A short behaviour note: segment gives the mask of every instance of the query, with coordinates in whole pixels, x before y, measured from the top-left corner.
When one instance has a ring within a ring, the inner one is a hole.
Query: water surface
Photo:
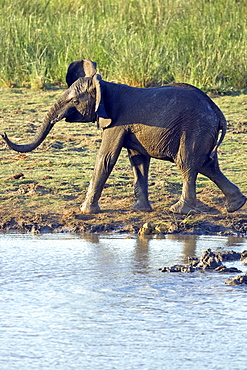
[[[170,274],[159,271],[160,267],[186,262],[188,255],[199,257],[206,248],[242,251],[247,248],[247,238],[169,236],[162,239],[127,239],[122,236],[108,236],[97,235],[79,236],[51,234],[37,236],[36,235],[0,235],[0,369],[129,369],[226,369],[247,370],[247,290],[244,286],[232,287],[225,285],[225,279],[235,275],[215,273]],[[246,272],[247,267],[238,262],[230,263]]]

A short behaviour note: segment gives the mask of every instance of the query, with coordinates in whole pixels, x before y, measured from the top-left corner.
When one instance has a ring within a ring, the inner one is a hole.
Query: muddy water
[[[225,285],[225,279],[232,276],[214,273],[170,274],[159,271],[160,267],[185,262],[188,255],[199,257],[206,248],[242,251],[247,248],[247,239],[241,239],[214,237],[171,237],[163,239],[126,239],[122,237],[91,236],[51,235],[38,236],[26,235],[0,235],[0,369],[117,369],[238,369],[247,369],[247,287],[232,287]],[[230,264],[241,268],[244,273],[247,269],[239,262]]]

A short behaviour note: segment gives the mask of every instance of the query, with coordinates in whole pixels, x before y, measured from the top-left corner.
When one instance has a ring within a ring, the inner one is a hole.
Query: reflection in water
[[[136,239],[136,242],[133,255],[133,262],[132,264],[133,272],[140,273],[144,273],[149,267],[149,243],[151,239],[152,238],[148,236],[144,236]]]
[[[109,370],[117,368],[131,370],[162,368],[186,369],[211,369],[216,368],[246,370],[246,353],[239,350],[246,342],[247,321],[246,316],[246,290],[241,287],[230,287],[223,284],[228,275],[212,273],[198,274],[166,274],[159,271],[159,267],[182,263],[190,256],[199,257],[206,248],[240,250],[247,249],[247,239],[242,239],[199,236],[184,236],[168,235],[164,238],[151,237],[126,239],[118,235],[112,236],[90,234],[81,236],[61,235],[0,235],[1,278],[0,315],[0,369],[57,369],[81,369],[94,370],[98,368]]]
[[[84,233],[86,234],[82,234],[78,236],[83,239],[87,242],[93,243],[95,244],[99,243],[99,234],[91,233]]]
[[[167,235],[165,238],[154,238],[151,236],[147,236],[137,237],[134,252],[134,257],[133,266],[137,266],[137,272],[142,272],[148,269],[150,265],[150,261],[149,250],[152,245],[158,244],[165,247],[163,248],[164,258],[166,254],[167,241],[172,241],[167,245],[173,244],[173,242],[179,243],[180,247],[182,245],[183,247],[181,251],[182,255],[181,263],[186,263],[189,256],[194,257],[196,256],[197,240],[197,236],[186,236],[172,235]],[[174,257],[176,258],[175,254],[177,250],[174,250]],[[173,253],[170,250],[169,253]]]
[[[178,240],[182,242],[183,244],[183,253],[184,257],[183,258],[182,263],[187,263],[188,261],[188,257],[196,257],[196,252],[197,246],[198,236],[194,235],[193,236],[189,235],[183,235],[185,236],[179,235],[170,235],[169,234],[168,239],[174,240]]]
[[[226,246],[228,247],[232,247],[232,248],[236,247],[236,245],[240,246],[245,245],[245,249],[246,247],[246,239],[244,238],[237,238],[232,236],[228,236],[226,242]]]
[[[159,252],[163,254],[164,262],[167,258],[174,260],[174,263],[179,263],[184,264],[188,262],[188,257],[197,257],[199,258],[204,250],[210,248],[214,251],[219,250],[246,246],[246,238],[238,238],[230,236],[226,237],[210,236],[184,235],[174,234],[169,234],[163,237],[159,236],[146,235],[138,237],[126,237],[119,235],[102,236],[99,234],[93,234],[89,233],[80,235],[80,238],[87,242],[97,245],[95,254],[99,260],[99,265],[103,261],[105,266],[112,263],[116,258],[116,251],[113,247],[114,241],[121,240],[121,246],[126,250],[126,245],[131,246],[132,253],[131,255],[133,272],[142,274],[149,270],[152,263],[152,253],[149,251],[159,245]],[[98,247],[100,244],[101,248]]]

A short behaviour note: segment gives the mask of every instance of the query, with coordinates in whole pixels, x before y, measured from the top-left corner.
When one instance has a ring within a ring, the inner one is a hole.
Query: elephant
[[[117,160],[122,148],[127,148],[129,158],[134,174],[134,191],[136,199],[133,209],[146,212],[152,210],[148,197],[148,174],[151,157],[175,163],[182,176],[182,192],[179,200],[169,208],[173,213],[186,214],[193,212],[200,212],[196,206],[196,180],[199,173],[211,179],[219,188],[226,197],[228,212],[234,212],[244,205],[246,198],[237,186],[228,180],[219,168],[217,150],[224,138],[226,131],[226,120],[223,114],[216,104],[201,90],[191,85],[182,83],[175,83],[157,87],[141,88],[110,82],[103,80],[96,70],[96,64],[88,60],[87,62],[81,61],[74,62],[69,67],[66,79],[70,86],[48,112],[40,129],[32,142],[28,144],[20,145],[13,143],[4,132],[2,136],[10,148],[19,152],[29,152],[35,149],[45,138],[55,123],[63,119],[68,122],[96,122],[102,130],[102,141],[97,156],[94,170],[84,203],[81,206],[81,213],[90,214],[101,212],[98,202],[105,184]]]

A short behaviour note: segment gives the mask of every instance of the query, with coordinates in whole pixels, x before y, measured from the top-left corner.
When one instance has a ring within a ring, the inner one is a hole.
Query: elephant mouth
[[[83,119],[78,118],[80,119],[70,117],[65,119],[65,121],[71,123],[75,122],[82,123],[95,122],[95,119],[92,119],[92,117],[85,117],[84,115]]]
[[[82,114],[75,109],[71,109],[67,115],[65,117],[65,121],[68,122],[79,122],[84,123],[91,122],[95,122],[96,118],[96,116],[95,112],[87,112],[83,114]]]

